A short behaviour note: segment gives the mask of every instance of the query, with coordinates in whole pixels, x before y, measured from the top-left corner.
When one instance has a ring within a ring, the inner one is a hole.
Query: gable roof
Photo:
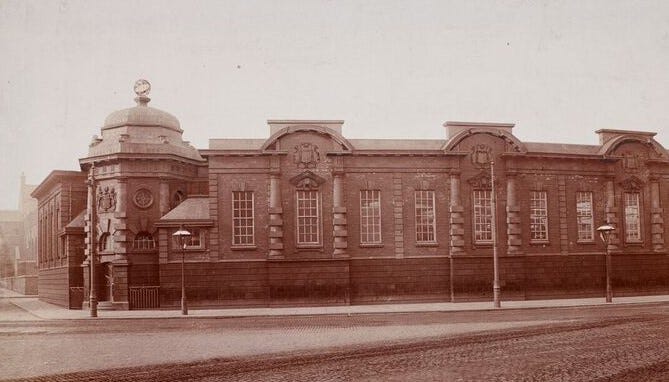
[[[66,225],[66,228],[84,228],[85,226],[85,218],[87,210],[85,209],[84,209],[70,222]]]
[[[184,221],[203,220],[210,220],[209,205],[209,198],[200,196],[191,196],[186,199],[177,206],[162,217],[159,222],[163,223]]]

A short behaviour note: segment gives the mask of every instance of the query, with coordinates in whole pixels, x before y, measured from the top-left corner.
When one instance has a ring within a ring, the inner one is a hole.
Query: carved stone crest
[[[295,146],[293,155],[294,163],[300,168],[315,168],[318,163],[321,160],[318,146],[308,142],[306,143],[301,143]]]
[[[106,186],[99,189],[97,201],[98,205],[98,210],[101,212],[110,212],[115,210],[116,204],[116,193],[113,187]]]
[[[489,165],[492,160],[492,148],[484,144],[477,144],[472,147],[471,160],[473,165],[478,168],[483,168]]]

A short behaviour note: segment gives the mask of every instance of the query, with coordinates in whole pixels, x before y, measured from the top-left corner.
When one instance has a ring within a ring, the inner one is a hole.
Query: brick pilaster
[[[651,229],[653,250],[657,252],[662,252],[665,250],[664,243],[664,230],[663,209],[660,202],[660,195],[659,182],[655,179],[650,182],[651,200]]]
[[[520,207],[517,202],[516,177],[510,173],[507,177],[506,217],[507,229],[507,240],[508,254],[520,254],[522,246],[522,231],[521,224]]]
[[[564,176],[560,176],[558,179],[558,197],[559,219],[560,254],[567,254],[569,250],[568,222],[567,217],[566,181]]]
[[[394,252],[396,258],[404,258],[404,225],[403,208],[404,204],[402,188],[402,181],[401,177],[393,177],[393,206],[394,228]]]
[[[269,215],[269,246],[268,259],[283,259],[284,255],[283,251],[284,247],[283,240],[283,220],[282,218],[283,212],[281,204],[281,200],[280,179],[278,174],[274,173],[270,175],[270,192]]]
[[[218,179],[219,175],[216,173],[209,173],[209,186],[208,190],[210,219],[212,219],[213,225],[210,229],[208,237],[208,242],[210,250],[208,254],[210,261],[221,259],[223,255],[220,250],[219,213],[219,190]],[[171,239],[171,233],[168,232],[166,242]],[[165,246],[169,249],[169,244]]]
[[[452,174],[450,177],[450,185],[449,226],[449,234],[450,238],[449,249],[451,255],[464,254],[464,219],[463,215],[464,211],[462,204],[460,193],[460,174]]]
[[[336,258],[345,258],[349,257],[347,251],[348,244],[347,219],[347,210],[344,202],[343,175],[340,173],[335,173],[333,181],[333,233],[334,241],[333,256]]]

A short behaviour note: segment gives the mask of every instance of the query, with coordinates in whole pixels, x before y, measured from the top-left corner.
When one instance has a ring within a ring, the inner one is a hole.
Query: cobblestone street
[[[0,322],[0,334],[3,344],[0,354],[5,361],[0,368],[1,377],[45,381],[283,381],[306,380],[328,381],[483,380],[516,381],[667,380],[669,355],[669,304],[642,304],[623,306],[469,312],[279,317],[260,317],[217,319],[172,319],[24,321]]]

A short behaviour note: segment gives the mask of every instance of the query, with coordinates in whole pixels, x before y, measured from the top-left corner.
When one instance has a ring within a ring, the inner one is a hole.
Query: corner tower
[[[167,112],[148,106],[150,85],[145,79],[135,82],[136,106],[111,113],[105,120],[100,136],[94,136],[89,146],[88,156],[79,160],[81,169],[89,174],[86,234],[86,259],[84,263],[84,282],[86,289],[90,290],[89,270],[91,255],[96,255],[95,289],[102,308],[127,309],[132,308],[128,298],[132,290],[159,285],[157,230],[154,223],[188,196],[206,192],[206,163],[195,148],[182,138],[183,131],[177,118]]]

